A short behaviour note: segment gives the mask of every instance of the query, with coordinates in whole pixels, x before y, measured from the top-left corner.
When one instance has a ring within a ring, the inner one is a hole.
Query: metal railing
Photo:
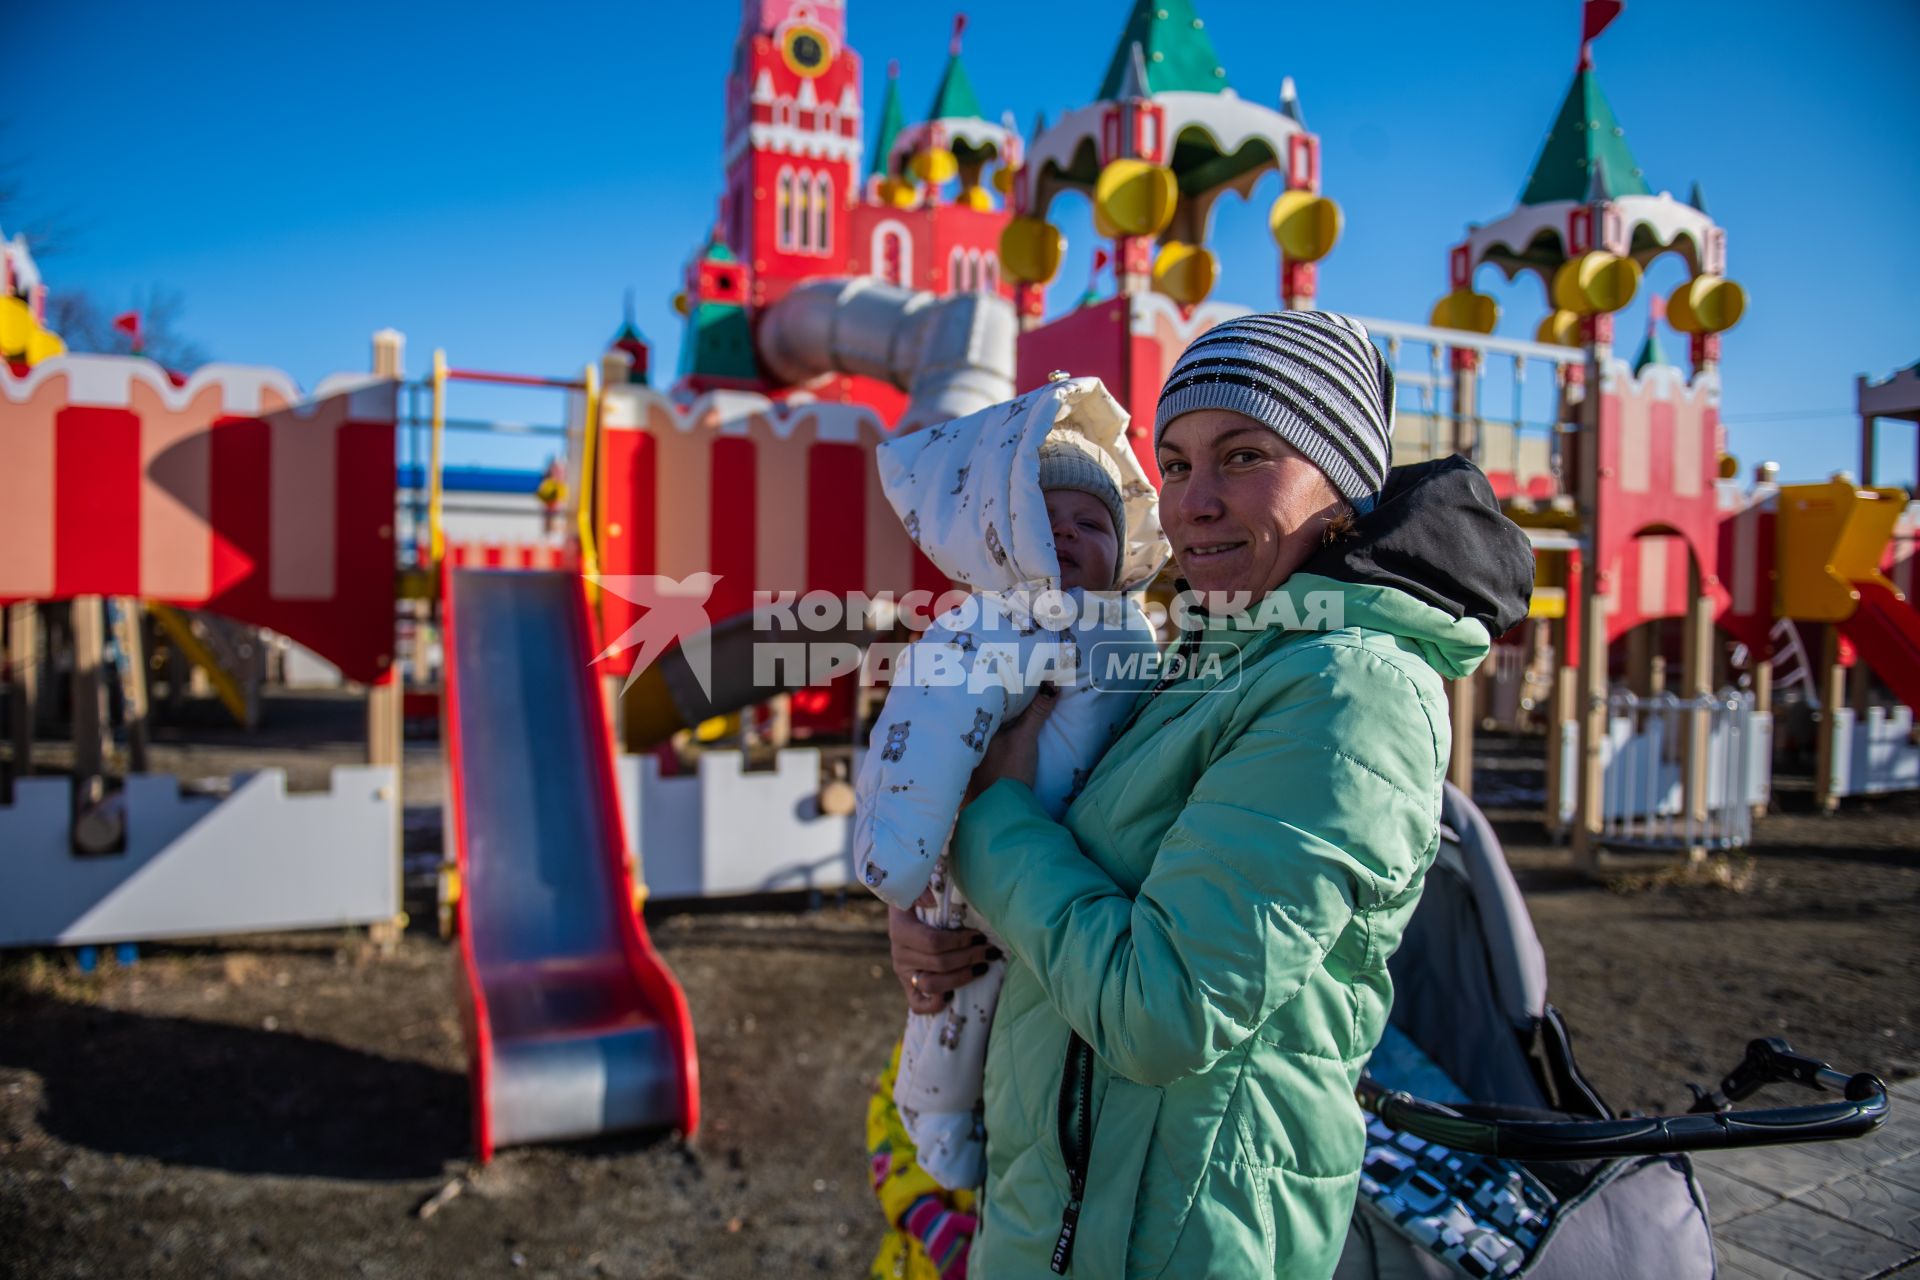
[[[1618,847],[1731,849],[1749,844],[1756,794],[1764,801],[1764,782],[1771,726],[1755,715],[1751,694],[1727,691],[1687,699],[1668,693],[1648,697],[1620,691],[1609,695],[1601,813],[1601,843]]]
[[[569,525],[577,527],[584,567],[597,562],[596,494],[592,491],[600,412],[601,370],[589,364],[579,378],[555,378],[449,367],[442,351],[436,350],[429,377],[403,383],[398,437],[399,487],[397,502],[399,521],[407,537],[400,547],[403,564],[424,569],[436,568],[446,554],[447,479],[480,479],[485,493],[519,492],[494,483],[536,462],[543,466],[558,456],[564,463],[569,487],[562,514]],[[566,398],[566,423],[541,423],[448,416],[449,386],[456,383],[561,392]],[[519,448],[488,448],[489,461],[504,457],[519,465],[487,474],[486,468],[454,467],[447,463],[446,437],[494,437],[500,445],[517,444]]]
[[[1560,477],[1563,368],[1583,363],[1586,354],[1579,349],[1386,320],[1361,318],[1394,371],[1398,395],[1396,445],[1409,456],[1434,457],[1455,451],[1456,445],[1486,472],[1509,474],[1522,492],[1534,480]],[[1477,354],[1475,372],[1464,382],[1456,375],[1450,353],[1456,349]],[[1470,400],[1462,401],[1457,392],[1462,385],[1470,388]]]

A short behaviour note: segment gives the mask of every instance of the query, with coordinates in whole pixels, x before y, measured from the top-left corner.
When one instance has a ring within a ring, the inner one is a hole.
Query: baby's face
[[[1062,587],[1103,591],[1113,588],[1118,563],[1118,540],[1107,505],[1090,494],[1077,490],[1046,490],[1043,495],[1059,559]]]

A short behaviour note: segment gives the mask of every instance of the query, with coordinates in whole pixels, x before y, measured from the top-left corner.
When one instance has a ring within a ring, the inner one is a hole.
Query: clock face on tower
[[[786,30],[781,45],[783,58],[791,70],[802,76],[815,77],[826,71],[832,60],[830,39],[824,32],[810,26],[796,25]]]

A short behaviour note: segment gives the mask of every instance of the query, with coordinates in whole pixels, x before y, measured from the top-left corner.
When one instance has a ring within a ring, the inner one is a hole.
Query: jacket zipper
[[[1051,1269],[1057,1274],[1065,1274],[1069,1267],[1085,1190],[1091,1143],[1091,1103],[1093,1056],[1089,1045],[1075,1032],[1070,1032],[1057,1113],[1059,1141],[1069,1179],[1069,1198],[1062,1217],[1062,1226],[1051,1260]]]

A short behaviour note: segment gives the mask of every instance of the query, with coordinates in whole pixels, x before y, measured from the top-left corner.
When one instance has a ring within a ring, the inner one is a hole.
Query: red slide
[[[577,1138],[616,1130],[674,1128],[691,1136],[698,1122],[698,1076],[691,1022],[683,992],[652,946],[633,904],[605,710],[598,687],[582,580],[573,573],[449,569],[444,598],[450,832],[463,879],[457,918],[477,1151],[483,1161],[500,1145]]]
[[[1853,615],[1839,625],[1842,634],[1850,640],[1871,670],[1909,707],[1920,716],[1920,614],[1890,589],[1878,583],[1855,583],[1860,599]]]

